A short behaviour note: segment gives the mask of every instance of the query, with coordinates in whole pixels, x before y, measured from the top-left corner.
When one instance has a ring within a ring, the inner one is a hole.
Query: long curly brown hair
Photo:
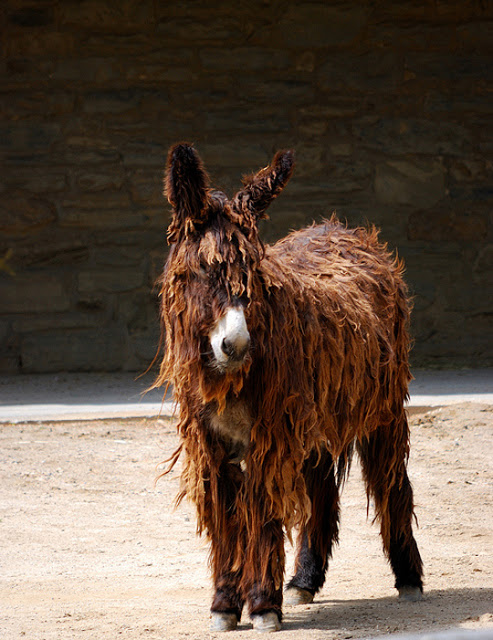
[[[237,527],[246,533],[235,534],[234,567],[249,565],[249,552],[243,536],[261,536],[264,523],[280,520],[288,532],[296,525],[309,526],[311,509],[302,467],[309,456],[328,448],[333,459],[347,465],[352,442],[364,444],[370,433],[379,428],[382,434],[379,455],[388,460],[400,452],[394,464],[382,466],[387,476],[380,479],[385,492],[378,506],[384,540],[391,535],[385,504],[392,486],[398,481],[403,450],[407,457],[409,437],[404,407],[410,375],[408,364],[409,339],[408,334],[409,305],[402,265],[379,240],[376,229],[348,229],[334,216],[318,225],[292,233],[271,247],[263,245],[257,227],[271,201],[279,194],[291,176],[294,160],[291,151],[277,153],[270,165],[244,180],[242,189],[232,198],[209,188],[209,180],[197,152],[188,144],[179,144],[169,151],[164,190],[174,210],[167,237],[171,247],[162,280],[161,301],[164,353],[156,386],[172,383],[179,408],[180,447],[171,458],[172,466],[183,452],[182,489],[180,497],[189,496],[197,506],[199,531],[205,530],[212,539]],[[212,405],[221,413],[231,398],[241,398],[247,402],[251,418],[250,438],[243,466],[234,470],[236,520],[231,518],[219,487],[230,453],[225,442],[209,427],[207,416]],[[232,372],[216,371],[207,338],[214,323],[228,305],[239,299],[243,305],[252,345],[242,367]],[[281,584],[281,566],[268,566],[270,555],[267,551],[263,574],[272,573]]]

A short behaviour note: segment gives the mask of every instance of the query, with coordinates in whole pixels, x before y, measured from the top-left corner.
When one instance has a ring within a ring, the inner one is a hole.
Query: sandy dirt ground
[[[196,538],[194,508],[186,503],[174,511],[173,500],[178,488],[178,474],[164,478],[154,487],[157,464],[171,453],[177,442],[173,421],[164,419],[50,423],[8,424],[0,425],[0,638],[8,640],[97,639],[250,638],[256,636],[246,615],[234,635],[209,632],[211,594],[205,542]],[[428,631],[456,627],[493,629],[493,406],[459,405],[412,416],[412,448],[409,472],[414,486],[419,527],[416,534],[426,568],[426,595],[421,603],[401,603],[396,599],[391,572],[383,556],[377,528],[366,516],[366,499],[356,460],[342,499],[341,542],[334,555],[326,585],[312,605],[285,608],[284,626],[275,638],[307,639],[360,638],[398,632]],[[292,568],[293,553],[288,549],[288,574]]]

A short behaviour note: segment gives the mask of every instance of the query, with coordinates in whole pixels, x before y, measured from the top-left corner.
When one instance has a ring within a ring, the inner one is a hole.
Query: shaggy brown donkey
[[[373,497],[384,548],[393,570],[401,597],[417,599],[422,592],[422,564],[412,530],[413,496],[406,470],[409,447],[409,433],[404,406],[410,375],[408,365],[408,304],[401,264],[390,255],[373,230],[347,229],[335,219],[292,233],[273,246],[265,246],[259,238],[258,222],[292,175],[293,153],[280,151],[270,165],[244,181],[243,188],[232,198],[209,188],[209,180],[196,150],[184,143],[170,149],[164,190],[174,211],[167,235],[171,247],[161,287],[164,356],[156,386],[172,382],[179,405],[180,446],[172,458],[172,465],[184,454],[181,498],[186,496],[196,502],[199,532],[205,531],[211,543],[211,562],[215,591],[212,606],[213,629],[235,629],[246,601],[256,630],[280,629],[284,570],[284,533],[299,528],[296,571],[286,590],[291,602],[309,602],[322,586],[333,547],[338,538],[339,507],[338,488],[350,462],[353,445],[359,453],[369,496]]]

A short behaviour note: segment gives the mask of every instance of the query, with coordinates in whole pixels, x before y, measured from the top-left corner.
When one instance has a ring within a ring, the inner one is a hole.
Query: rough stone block
[[[20,348],[19,337],[12,329],[10,322],[6,321],[0,321],[0,375],[12,375],[20,372]]]
[[[51,203],[42,199],[31,197],[23,197],[20,195],[8,195],[3,197],[0,203],[0,232],[7,234],[11,234],[22,233],[45,226],[53,222],[56,218],[56,213],[55,206]]]
[[[81,193],[79,197],[73,196],[62,200],[58,215],[60,226],[65,227],[94,228],[104,228],[113,229],[133,227],[138,227],[142,222],[142,216],[132,210],[128,194],[124,192],[105,192]]]
[[[63,191],[67,188],[67,181],[64,169],[57,167],[33,166],[28,169],[21,167],[16,167],[15,172],[10,170],[10,167],[5,167],[7,174],[3,176],[9,180],[9,186],[17,191],[22,188],[24,198],[28,197],[27,192],[38,194],[51,194]]]
[[[409,205],[419,208],[429,208],[446,196],[445,181],[445,169],[440,161],[418,159],[414,161],[404,160],[391,160],[378,164],[376,168],[374,184],[375,194],[380,201],[387,204],[402,204]]]
[[[240,68],[243,72],[248,71],[258,71],[262,72],[266,70],[275,71],[289,68],[292,63],[291,56],[286,52],[280,49],[273,49],[251,46],[250,47],[224,48],[222,47],[202,49],[199,53],[200,59],[205,71],[210,71],[219,72],[230,71],[237,72]]]
[[[52,313],[44,313],[31,316],[18,316],[13,320],[12,325],[13,331],[20,334],[27,334],[40,331],[77,330],[84,328],[99,327],[106,319],[103,313],[99,312],[78,312],[68,311],[70,312]]]
[[[148,83],[154,79],[159,78],[159,82],[168,85],[169,83],[185,85],[196,82],[200,80],[200,75],[199,71],[190,66],[183,66],[175,65],[169,66],[164,62],[160,64],[156,63],[152,64],[137,65],[129,65],[125,71],[125,76],[128,82],[133,84]]]
[[[427,120],[414,118],[374,118],[368,117],[354,123],[352,132],[364,147],[391,155],[420,154],[461,156],[472,151],[472,141],[470,132],[463,126],[452,122]]]
[[[492,8],[486,3],[462,2],[448,2],[436,4],[430,9],[428,5],[412,0],[400,0],[396,2],[382,2],[377,5],[373,17],[375,21],[406,24],[416,22],[424,24],[437,22],[454,23],[459,25],[474,19],[492,17]]]
[[[57,142],[61,141],[61,125],[54,123],[36,123],[27,121],[0,125],[0,149],[9,152],[30,152],[50,149]]]
[[[3,350],[3,348],[6,344],[9,337],[11,333],[11,323],[7,320],[0,320],[0,350]]]
[[[16,270],[28,268],[42,268],[53,267],[54,271],[67,271],[67,267],[78,265],[87,261],[90,255],[90,248],[91,240],[82,232],[65,230],[65,233],[54,225],[41,230],[37,229],[35,235],[29,235],[21,246],[16,246],[12,260]]]
[[[164,244],[158,248],[151,251],[148,256],[149,260],[149,281],[151,284],[151,289],[154,295],[157,295],[159,290],[158,279],[162,276],[164,264],[165,264],[168,254],[168,247]]]
[[[342,3],[335,6],[331,3],[319,4],[307,2],[292,4],[279,20],[278,32],[284,46],[290,48],[295,47],[299,48],[328,47],[347,45],[356,39],[361,33],[368,19],[369,11],[366,7],[352,3]]]
[[[81,271],[78,276],[78,291],[83,294],[96,292],[111,293],[115,293],[132,290],[138,288],[143,285],[143,274],[141,270],[137,268],[135,269],[105,269]]]
[[[489,314],[477,315],[473,318],[457,312],[442,312],[440,321],[435,321],[435,331],[428,334],[425,340],[417,341],[411,353],[411,360],[413,367],[418,364],[422,367],[441,367],[446,368],[452,361],[456,367],[477,367],[479,361],[489,367],[493,362],[493,351],[491,337],[491,318]]]
[[[476,51],[491,51],[493,48],[493,23],[490,21],[476,21],[457,26],[457,35],[464,48]]]
[[[110,0],[85,0],[81,2],[77,0],[65,0],[58,6],[58,16],[62,25],[67,25],[82,29],[88,29],[92,32],[129,33],[135,33],[153,24],[154,16],[153,3],[139,0],[120,0],[116,3]]]
[[[16,120],[23,116],[27,116],[30,118],[35,115],[45,118],[48,116],[61,116],[72,112],[75,105],[75,97],[64,91],[56,91],[48,93],[40,89],[28,91],[10,92],[0,95],[0,113],[6,118]]]
[[[377,22],[370,25],[366,39],[369,46],[377,48],[394,48],[398,46],[400,50],[423,51],[443,51],[447,53],[453,52],[457,47],[457,37],[455,25],[449,23],[429,24],[417,23],[397,24],[393,22]]]
[[[54,11],[52,6],[25,6],[9,11],[7,14],[7,22],[16,27],[25,27],[29,28],[36,27],[44,27],[54,23]]]
[[[164,203],[160,206],[152,206],[138,205],[137,207],[143,221],[143,227],[150,230],[155,230],[157,237],[161,237],[161,233],[165,233],[169,221],[165,211],[165,205]]]
[[[118,268],[131,266],[142,271],[142,265],[146,256],[146,252],[145,247],[141,247],[136,243],[131,246],[118,246],[111,244],[106,244],[97,248],[94,252],[93,257],[94,262],[98,265],[98,269],[104,270],[107,267],[116,267]]]
[[[61,158],[67,165],[86,166],[84,165],[97,166],[109,163],[118,164],[121,160],[121,152],[112,143],[104,138],[94,138],[93,136],[75,135],[68,135],[66,142],[67,144],[63,151]]]
[[[328,148],[329,156],[333,156],[338,157],[336,156],[350,157],[353,153],[354,150],[352,144],[349,142],[339,141],[341,142],[336,142],[329,144]]]
[[[143,96],[142,92],[135,89],[117,89],[115,90],[108,89],[95,92],[89,92],[83,97],[82,106],[83,111],[90,114],[100,114],[104,113],[113,114],[123,113],[139,106]]]
[[[369,51],[363,58],[358,52],[331,53],[327,56],[327,60],[320,68],[317,75],[319,88],[332,94],[338,90],[343,94],[351,94],[355,91],[369,95],[379,92],[389,92],[396,88],[402,75],[402,63],[400,58],[395,52],[386,50]]]
[[[437,209],[413,212],[409,217],[408,232],[408,238],[412,240],[429,241],[445,243],[449,242],[466,243],[482,241],[487,237],[489,224],[487,214],[473,211],[455,211],[450,208]]]
[[[3,352],[5,353],[0,353],[0,375],[15,375],[20,373],[20,355],[17,353]]]
[[[471,273],[458,278],[447,278],[440,297],[445,301],[445,306],[448,311],[473,314],[493,314],[493,297],[484,294],[490,287],[486,287],[481,278],[473,278]]]
[[[310,181],[312,179],[320,180],[321,175],[326,167],[325,156],[326,149],[323,144],[315,143],[298,143],[295,145],[296,163],[295,174],[297,178],[303,179],[303,183]]]
[[[491,85],[493,78],[493,71],[490,61],[490,57],[487,53],[455,52],[443,52],[422,51],[418,52],[409,52],[406,56],[406,69],[414,73],[419,82],[424,83],[431,88],[454,87],[454,99],[463,99],[469,94],[483,93],[477,89],[483,84]]]
[[[346,193],[350,193],[351,197],[354,201],[355,193],[369,187],[370,182],[371,170],[367,163],[348,159],[329,158],[324,162],[319,179],[312,179],[312,183],[317,183],[318,189],[325,189],[326,193],[328,199],[333,197],[333,194]]]
[[[164,206],[165,200],[163,193],[163,182],[164,168],[160,171],[154,171],[150,169],[145,169],[137,168],[129,172],[129,183],[131,198],[134,203],[143,204],[150,206]]]
[[[154,45],[154,50],[143,56],[142,49],[137,52],[138,56],[133,57],[131,62],[125,66],[124,72],[128,83],[132,86],[152,86],[153,94],[164,96],[171,102],[174,92],[168,92],[168,82],[174,82],[185,83],[199,78],[198,68],[195,63],[194,51],[190,48],[186,48],[178,43],[172,47],[162,48],[162,39],[158,38]],[[153,41],[148,37],[147,46]]]
[[[264,166],[271,160],[270,153],[262,145],[256,142],[245,141],[244,145],[241,143],[229,141],[215,143],[205,142],[200,145],[200,152],[208,166],[213,167],[230,168],[234,167],[245,172]]]
[[[243,135],[252,133],[261,134],[285,133],[290,128],[289,114],[285,108],[261,107],[254,105],[247,109],[236,107],[211,109],[205,115],[203,124],[206,130],[214,133],[239,132]],[[241,140],[237,143],[241,146]]]
[[[264,241],[269,243],[273,243],[286,235],[292,230],[299,229],[306,225],[306,208],[293,205],[287,207],[277,206],[275,202],[269,209],[269,220],[262,222],[260,226],[261,236]]]
[[[95,169],[91,170],[87,168],[77,168],[73,173],[71,177],[75,187],[83,193],[92,192],[98,192],[117,191],[121,189],[124,184],[126,178],[124,170],[122,166],[118,164],[101,167],[97,170]]]
[[[210,13],[206,12],[201,18],[197,14],[192,17],[170,17],[158,23],[157,30],[159,36],[168,42],[176,42],[180,44],[184,42],[190,42],[194,43],[201,42],[210,43],[216,41],[223,44],[226,41],[237,42],[239,34],[243,33],[243,25],[242,21],[237,13],[233,11],[230,15],[214,16],[214,25],[211,29],[210,20]]]
[[[85,54],[89,57],[98,56],[103,49],[107,55],[114,56],[145,56],[146,60],[157,43],[147,32],[143,32],[132,34],[118,33],[120,34],[98,33],[87,33],[84,42],[84,48]]]
[[[477,183],[487,181],[492,172],[492,168],[487,160],[477,157],[464,157],[460,158],[454,158],[450,160],[448,170],[449,168],[449,173],[453,180],[459,183]]]
[[[45,89],[48,75],[53,71],[54,65],[53,61],[49,59],[24,57],[11,58],[6,60],[2,57],[2,91],[25,90],[26,86],[34,88]]]
[[[60,84],[73,83],[79,87],[85,85],[105,87],[116,83],[123,84],[125,70],[120,67],[117,59],[100,57],[89,58],[75,57],[62,58],[54,63],[54,68],[50,75],[51,80],[56,87]]]
[[[424,273],[412,271],[408,268],[406,268],[406,281],[410,289],[413,300],[413,311],[418,314],[433,305],[436,299],[437,291],[436,284],[429,279]]]
[[[145,332],[154,327],[159,327],[159,320],[158,301],[157,292],[154,296],[150,291],[141,291],[132,293],[124,293],[118,296],[118,313],[119,317],[127,326],[130,333],[135,334]]]
[[[482,276],[486,276],[490,281],[493,280],[493,244],[488,244],[481,248],[478,255],[474,265],[474,271]]]
[[[130,336],[129,340],[131,349],[133,351],[136,361],[137,366],[132,368],[143,371],[149,366],[158,352],[159,340],[159,332],[157,329],[149,335],[138,335]]]
[[[113,230],[125,228],[136,228],[142,224],[143,218],[141,215],[130,210],[103,210],[97,209],[91,210],[65,207],[59,214],[59,219],[61,227],[68,227],[84,229],[104,229]]]
[[[245,100],[270,104],[280,103],[287,105],[305,104],[314,101],[315,97],[315,92],[312,84],[304,81],[278,80],[270,78],[267,82],[254,77],[252,80],[242,79],[241,83],[241,87],[243,94]]]
[[[351,96],[341,94],[327,97],[321,105],[319,102],[305,106],[300,107],[299,114],[308,120],[312,120],[316,119],[328,121],[340,117],[352,117],[361,109],[361,101],[359,97],[358,98]]]
[[[76,51],[77,41],[75,35],[65,32],[54,31],[26,30],[28,33],[7,33],[4,42],[4,50],[7,58],[45,58],[50,60],[54,57],[62,57],[71,55]]]
[[[24,336],[21,342],[21,365],[23,373],[57,372],[62,371],[110,371],[123,369],[128,358],[128,338],[126,330],[122,326],[115,325],[96,329],[86,329],[51,332],[37,332]]]
[[[13,313],[30,313],[64,311],[70,309],[70,297],[61,279],[54,275],[33,272],[20,274],[15,276],[0,275],[0,313],[4,314]]]
[[[122,149],[123,159],[125,166],[136,167],[144,166],[147,167],[153,167],[157,170],[163,170],[165,164],[166,152],[166,146],[153,142],[140,141],[135,139],[126,142],[122,145]]]

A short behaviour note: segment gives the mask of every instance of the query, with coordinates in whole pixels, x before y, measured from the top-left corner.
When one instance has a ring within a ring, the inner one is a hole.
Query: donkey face
[[[249,361],[251,308],[260,284],[257,270],[264,250],[258,235],[258,220],[264,217],[268,205],[279,194],[291,175],[293,167],[293,154],[289,151],[278,153],[271,164],[254,175],[243,180],[244,186],[231,201],[223,192],[210,190],[208,176],[195,149],[186,143],[172,147],[168,156],[164,190],[173,209],[172,220],[168,230],[168,241],[172,246],[166,269],[163,290],[163,311],[181,327],[178,335],[187,337],[188,357],[205,358],[208,364],[221,373],[229,373],[239,370]],[[173,330],[167,339],[173,338]]]

